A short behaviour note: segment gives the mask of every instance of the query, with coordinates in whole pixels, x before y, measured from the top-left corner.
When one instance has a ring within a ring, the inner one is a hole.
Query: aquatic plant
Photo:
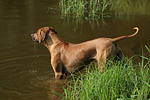
[[[66,17],[79,18],[85,18],[87,20],[90,18],[97,18],[106,17],[104,16],[109,13],[105,13],[105,10],[108,9],[108,5],[110,5],[110,0],[88,0],[90,1],[82,0],[60,0],[59,4],[60,10],[61,8],[62,17]]]
[[[88,6],[89,10],[89,15],[88,13],[89,18],[95,18],[95,17],[99,19],[101,16],[102,18],[105,17],[106,14],[108,14],[108,11],[107,13],[103,12],[107,9],[108,9],[108,7],[110,4],[110,0],[90,0],[89,3],[89,8]]]
[[[112,12],[115,16],[121,17],[125,15],[127,16],[132,15],[150,15],[150,1],[148,0],[129,0],[60,0],[59,3],[59,7],[61,11],[62,17],[80,18],[84,18],[84,19],[88,20],[92,18],[93,19],[97,19],[106,17],[110,17],[111,14],[112,16]]]

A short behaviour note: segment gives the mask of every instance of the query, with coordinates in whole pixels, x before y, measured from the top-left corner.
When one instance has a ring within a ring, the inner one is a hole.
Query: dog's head
[[[31,33],[32,39],[32,40],[37,42],[40,43],[44,41],[46,39],[47,35],[50,31],[55,33],[56,34],[57,34],[57,30],[56,32],[52,27],[42,27],[44,28],[40,28],[36,33],[32,34]]]

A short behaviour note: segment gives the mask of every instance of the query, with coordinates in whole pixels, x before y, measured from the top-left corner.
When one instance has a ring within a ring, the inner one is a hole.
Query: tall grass
[[[127,61],[127,63],[128,67],[124,66],[122,66],[122,64],[111,63],[109,66],[111,65],[111,67],[108,67],[108,65],[105,66],[105,71],[102,75],[101,72],[98,70],[97,70],[96,66],[92,65],[91,64],[91,68],[95,68],[93,69],[86,68],[86,73],[80,73],[81,75],[76,80],[73,75],[73,80],[67,84],[66,83],[67,88],[64,87],[64,95],[65,93],[64,99],[69,100],[129,100],[127,99],[134,100],[148,100],[146,99],[150,98],[150,71],[148,67],[149,66],[150,66],[149,60],[145,65],[142,63],[137,64],[139,65],[134,66],[131,60],[129,61]]]
[[[98,18],[98,20],[101,16],[102,18],[105,17],[106,14],[108,14],[104,12],[108,7],[110,4],[110,0],[90,0],[88,6],[88,17],[91,18]]]
[[[65,17],[80,18],[84,18],[88,20],[90,18],[97,18],[104,17],[106,15],[105,11],[108,7],[109,4],[110,6],[110,0],[88,0],[90,1],[82,0],[60,0],[59,5],[59,6],[61,10],[62,16]]]
[[[106,17],[110,17],[111,14],[112,16],[112,12],[115,16],[119,16],[120,17],[126,15],[126,16],[133,15],[150,15],[150,1],[148,0],[60,0],[59,3],[59,7],[61,11],[62,17],[80,18],[83,18],[87,20],[92,19],[97,19]]]
[[[85,8],[86,2],[85,4],[84,0],[60,0],[59,7],[60,5],[62,15],[65,16],[71,16],[76,17],[83,16],[84,13],[86,9]]]
[[[150,53],[150,48],[149,47],[145,45],[145,46],[149,53]],[[150,46],[150,45],[149,44],[149,46]]]

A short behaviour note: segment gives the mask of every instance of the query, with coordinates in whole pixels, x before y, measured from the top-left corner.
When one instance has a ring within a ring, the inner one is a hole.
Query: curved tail
[[[130,35],[123,36],[117,37],[112,39],[113,42],[117,42],[123,39],[132,37],[136,35],[137,35],[138,31],[139,33],[139,28],[137,27],[132,28],[136,30],[136,32]]]

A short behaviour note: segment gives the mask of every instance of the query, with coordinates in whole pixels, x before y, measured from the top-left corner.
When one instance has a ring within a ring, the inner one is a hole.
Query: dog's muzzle
[[[36,42],[40,42],[39,41],[35,39],[34,34],[31,34],[32,40]]]

